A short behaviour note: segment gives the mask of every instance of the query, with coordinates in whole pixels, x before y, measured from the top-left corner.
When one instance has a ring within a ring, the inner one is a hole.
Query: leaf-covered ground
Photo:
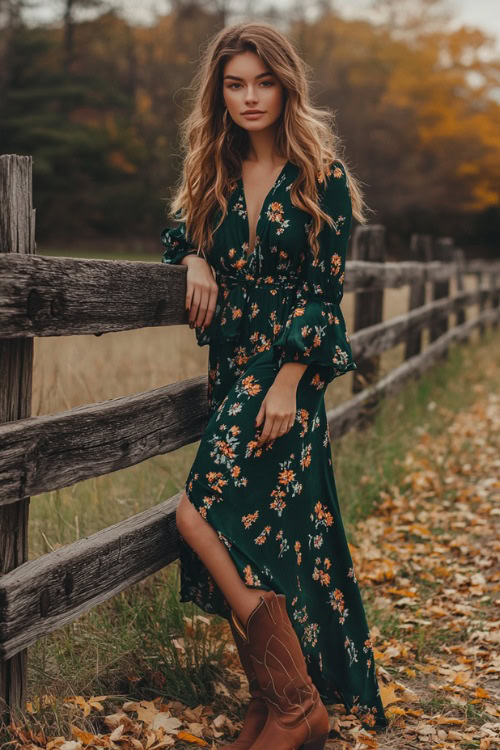
[[[427,408],[442,411],[444,430],[437,436],[422,426],[412,449],[403,460],[403,480],[381,492],[380,503],[356,528],[358,546],[350,545],[363,597],[368,603],[368,620],[379,623],[371,631],[382,699],[391,725],[386,732],[374,734],[362,729],[354,716],[346,715],[343,705],[331,706],[331,738],[327,744],[328,750],[375,748],[397,749],[474,748],[485,750],[500,748],[499,564],[500,468],[500,398],[477,383],[475,402],[454,416],[432,401]],[[247,685],[226,623],[198,615],[186,625],[186,640],[204,627],[216,641],[228,641],[223,662],[225,677],[215,681],[215,702],[190,708],[177,701],[157,700],[119,703],[112,696],[68,697],[64,705],[74,713],[70,736],[50,736],[35,722],[10,723],[9,740],[1,748],[77,750],[87,748],[111,748],[130,749],[201,746],[215,748],[229,741],[239,730],[242,708],[248,698]],[[174,641],[181,663],[186,644],[184,638]],[[34,719],[42,707],[30,702],[26,714]],[[51,703],[51,696],[43,696],[43,704]]]

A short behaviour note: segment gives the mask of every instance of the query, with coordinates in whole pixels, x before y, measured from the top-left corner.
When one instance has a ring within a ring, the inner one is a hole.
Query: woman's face
[[[230,115],[236,124],[249,131],[258,131],[268,127],[276,121],[281,113],[283,102],[283,87],[277,78],[261,60],[257,54],[251,51],[235,54],[225,65],[223,72],[223,96]],[[259,110],[260,114],[248,115],[243,114],[249,110]]]

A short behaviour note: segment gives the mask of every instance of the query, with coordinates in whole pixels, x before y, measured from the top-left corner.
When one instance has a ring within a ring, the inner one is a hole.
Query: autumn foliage
[[[34,201],[37,208],[37,239],[70,241],[76,245],[86,238],[123,238],[130,244],[137,238],[142,249],[158,250],[158,230],[165,222],[165,202],[178,173],[177,128],[189,105],[189,85],[203,44],[225,20],[217,3],[177,3],[170,14],[158,16],[148,25],[136,25],[120,10],[109,11],[99,0],[93,0],[92,14],[78,15],[82,2],[70,2],[57,23],[35,26],[24,21],[22,6],[0,18],[0,141],[3,153],[30,154],[34,159]],[[484,256],[498,241],[500,222],[500,101],[498,97],[499,58],[495,56],[491,39],[475,27],[450,28],[430,14],[441,6],[440,0],[415,0],[411,4],[378,0],[382,21],[348,20],[325,6],[317,20],[297,17],[286,28],[310,66],[316,103],[333,108],[351,166],[363,182],[368,204],[373,210],[372,221],[390,226],[395,236],[406,237],[413,231],[452,235]]]

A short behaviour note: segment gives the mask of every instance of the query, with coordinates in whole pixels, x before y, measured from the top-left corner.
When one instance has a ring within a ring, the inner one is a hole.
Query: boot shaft
[[[290,729],[305,721],[320,701],[319,694],[308,673],[302,649],[296,633],[288,618],[285,595],[270,591],[261,597],[261,601],[249,616],[246,626],[242,625],[233,613],[235,629],[243,651],[246,651],[266,703],[281,725]]]

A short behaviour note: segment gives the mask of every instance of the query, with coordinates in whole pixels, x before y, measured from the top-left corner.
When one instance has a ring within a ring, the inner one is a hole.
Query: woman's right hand
[[[216,307],[218,292],[218,286],[214,279],[210,264],[203,258],[193,253],[182,258],[181,265],[188,266],[186,286],[186,308],[189,312],[189,322],[190,328],[202,326],[206,327],[211,323]]]

